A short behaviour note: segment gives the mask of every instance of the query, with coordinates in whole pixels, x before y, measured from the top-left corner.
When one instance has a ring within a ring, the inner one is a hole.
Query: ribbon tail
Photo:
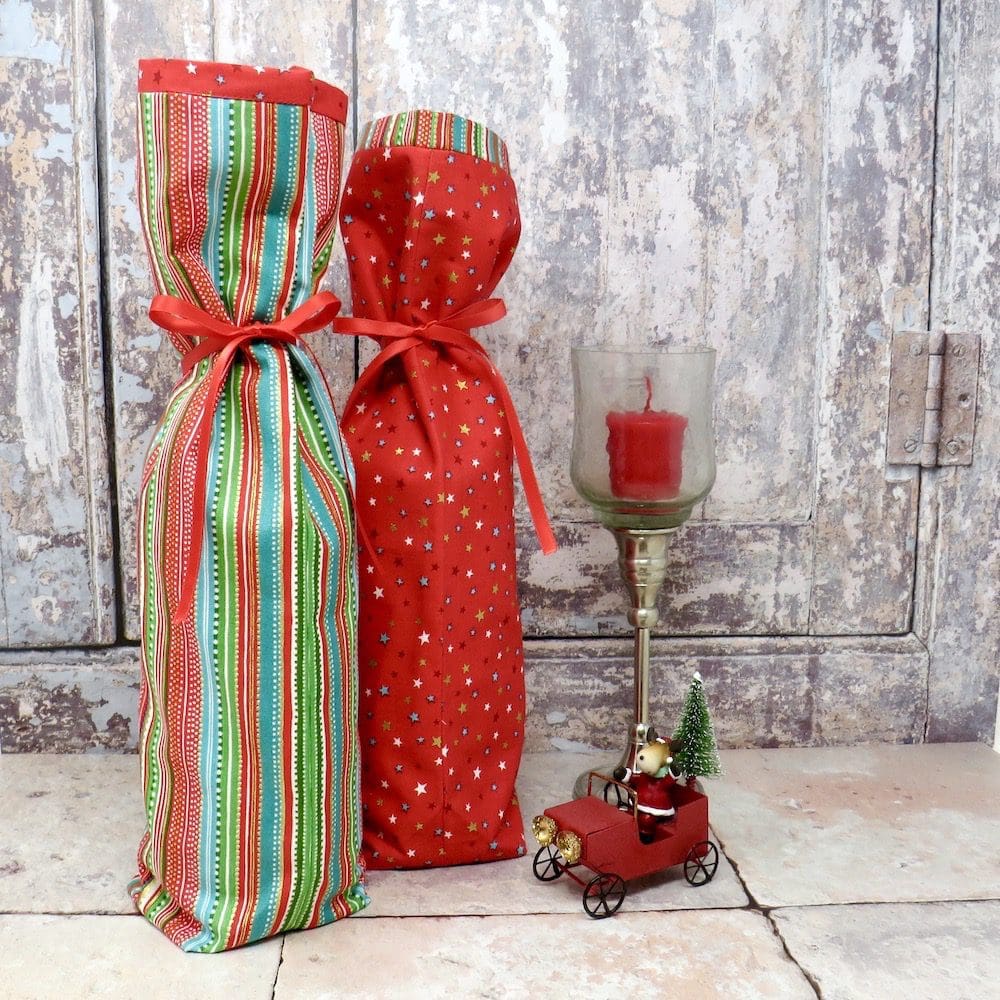
[[[196,593],[206,520],[205,515],[209,469],[209,451],[216,408],[239,344],[234,342],[218,354],[210,370],[209,380],[195,429],[195,457],[196,479],[191,502],[192,522],[191,542],[183,557],[183,562],[180,595],[171,619],[175,625],[182,625],[190,619]]]
[[[505,409],[526,500],[540,546],[544,554],[551,554],[557,550],[558,545],[554,536],[534,469],[529,450],[514,404],[504,381],[488,359],[482,355],[476,354],[487,371]]]

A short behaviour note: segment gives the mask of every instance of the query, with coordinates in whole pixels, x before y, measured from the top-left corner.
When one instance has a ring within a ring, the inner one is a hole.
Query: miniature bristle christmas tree
[[[674,763],[687,778],[722,774],[713,725],[711,720],[700,674],[695,672],[684,703],[680,721],[674,734],[674,740],[682,744],[675,756]]]

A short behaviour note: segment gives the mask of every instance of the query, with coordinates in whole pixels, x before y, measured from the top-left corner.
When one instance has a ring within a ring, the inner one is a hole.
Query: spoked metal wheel
[[[539,848],[534,857],[533,868],[535,877],[544,882],[556,880],[565,870],[558,857],[558,852],[553,844],[549,844]]]
[[[692,846],[684,862],[684,872],[686,880],[693,886],[698,886],[706,884],[711,881],[715,874],[718,866],[718,850],[712,841],[704,841]]]
[[[626,886],[624,881],[620,876],[613,873],[600,873],[590,880],[583,892],[583,906],[588,915],[595,919],[601,919],[612,916],[621,906],[626,894]]]

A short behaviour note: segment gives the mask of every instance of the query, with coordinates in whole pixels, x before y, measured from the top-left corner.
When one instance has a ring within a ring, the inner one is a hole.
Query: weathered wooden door
[[[153,54],[306,65],[350,92],[356,124],[414,105],[448,108],[489,123],[509,142],[525,232],[501,290],[511,315],[480,333],[512,388],[563,548],[554,557],[541,557],[524,522],[520,570],[529,647],[532,740],[609,742],[628,713],[628,644],[611,537],[596,526],[568,480],[572,413],[570,343],[711,344],[717,349],[718,480],[710,497],[674,542],[655,653],[653,711],[670,717],[692,669],[700,668],[711,686],[724,739],[737,743],[845,742],[858,739],[982,738],[993,729],[1000,637],[995,619],[997,438],[995,360],[998,121],[989,83],[998,12],[987,0],[812,0],[659,0],[558,4],[544,0],[422,4],[301,4],[297,9],[200,0],[101,5],[96,21],[86,0],[8,4],[0,54],[13,127],[0,124],[0,190],[15,225],[0,232],[0,308],[19,345],[0,362],[0,545],[2,645],[76,647],[137,639],[133,549],[135,494],[146,444],[177,369],[172,350],[143,315],[152,291],[133,198],[135,60]],[[983,334],[983,375],[974,467],[941,471],[886,465],[885,444],[891,332],[930,324]],[[345,398],[359,359],[351,341],[331,339],[322,349],[338,400]],[[112,574],[109,464],[114,466],[120,557]],[[343,268],[335,265],[328,286],[347,297]],[[107,416],[113,433],[111,464],[103,437]],[[106,267],[99,282],[97,228]]]
[[[93,29],[86,12],[66,3],[12,3],[3,6],[0,44],[0,329],[4,341],[0,357],[0,647],[54,647],[113,643],[117,634],[112,549],[111,493],[100,321],[99,250]]]

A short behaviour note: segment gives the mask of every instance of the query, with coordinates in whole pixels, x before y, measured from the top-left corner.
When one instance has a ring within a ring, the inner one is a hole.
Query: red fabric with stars
[[[514,788],[523,742],[525,711],[522,634],[516,579],[510,420],[489,363],[446,343],[421,341],[363,375],[341,421],[357,468],[357,510],[363,532],[377,555],[361,554],[359,653],[364,853],[371,868],[407,868],[468,863],[512,857],[524,853],[522,822]],[[403,135],[403,116],[369,125],[353,161],[342,202],[341,221],[352,287],[354,316],[420,327],[488,298],[509,264],[521,230],[515,190],[493,134],[494,161],[440,146],[471,122],[412,112],[411,128]]]

